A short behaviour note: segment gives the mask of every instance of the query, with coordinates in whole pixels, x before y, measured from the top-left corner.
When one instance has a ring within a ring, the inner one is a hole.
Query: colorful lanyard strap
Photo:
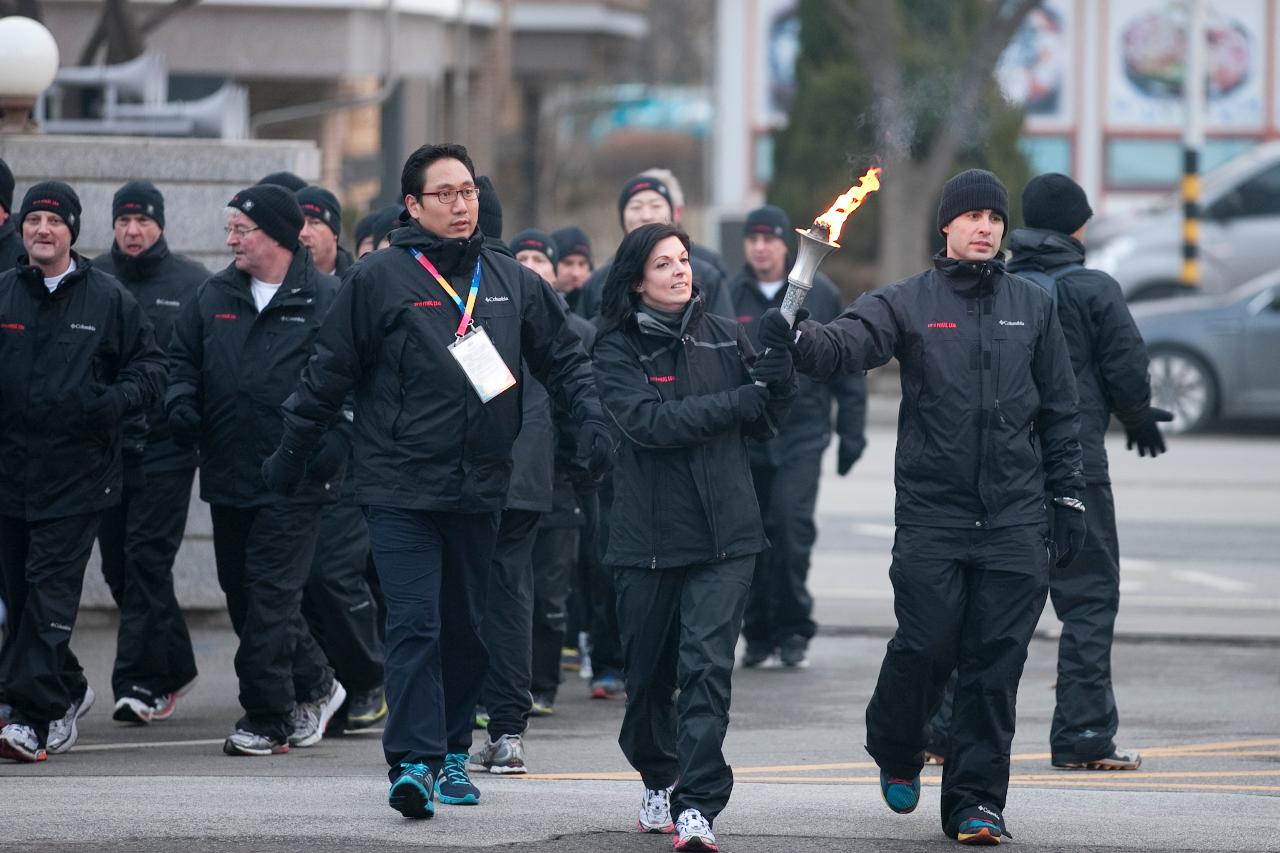
[[[481,264],[477,261],[471,280],[469,293],[465,304],[456,291],[422,252],[415,248],[410,248],[411,252],[415,258],[440,285],[452,299],[462,314],[461,321],[456,332],[456,337],[460,338],[467,332],[472,320],[472,316],[480,285],[481,277]]]

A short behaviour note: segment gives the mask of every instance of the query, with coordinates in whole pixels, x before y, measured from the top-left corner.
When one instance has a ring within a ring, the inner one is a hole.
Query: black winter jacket
[[[838,318],[825,326],[810,320],[800,323],[798,369],[822,380],[842,371],[871,369],[897,357],[901,368],[902,400],[899,413],[895,479],[897,524],[986,529],[1046,521],[1045,488],[1057,496],[1077,497],[1084,484],[1078,430],[1078,406],[1069,353],[1048,294],[1037,285],[1005,272],[1003,261],[969,262],[937,257],[932,269],[862,296]]]
[[[84,423],[80,416],[84,401],[101,390],[98,386],[112,386],[122,392],[129,405],[125,414],[144,411],[163,391],[167,367],[164,350],[157,344],[151,324],[135,299],[112,277],[93,266],[91,261],[72,253],[77,268],[50,294],[38,267],[21,266],[0,274],[0,513],[4,515],[34,521],[100,511],[119,502],[122,488],[121,424]]]
[[[746,439],[769,440],[785,417],[790,398],[772,400],[764,416],[749,425],[741,423],[738,413],[739,388],[752,382],[748,372],[756,357],[745,332],[737,322],[704,312],[697,292],[684,312],[683,328],[678,334],[644,313],[637,313],[621,327],[600,335],[594,350],[596,375],[602,398],[621,438],[613,470],[613,498],[606,565],[663,568],[710,563],[758,553],[767,546],[752,480]]]
[[[837,403],[836,429],[840,442],[858,457],[865,448],[866,385],[864,372],[856,371],[836,375],[826,382],[819,382],[807,376],[800,376],[799,389],[788,416],[776,438],[751,447],[753,464],[777,467],[794,453],[822,452],[829,445],[832,431],[832,401]],[[759,289],[757,278],[748,264],[730,283],[729,291],[737,319],[746,329],[754,347],[760,348],[757,322],[768,309],[781,306],[787,290],[785,283],[771,300]],[[840,315],[842,302],[839,292],[828,277],[819,272],[804,305],[814,320],[823,324]]]
[[[1125,425],[1138,425],[1150,403],[1149,357],[1118,283],[1106,273],[1090,269],[1069,270],[1057,282],[1057,314],[1068,346],[1079,395],[1081,444],[1086,482],[1093,484],[1110,483],[1109,470],[1104,438],[1112,411]],[[1067,265],[1084,265],[1085,251],[1081,242],[1059,232],[1021,228],[1013,233],[1010,244],[1013,255],[1009,267],[1010,272],[1037,271],[1048,273]]]
[[[19,259],[23,257],[26,253],[17,224],[16,216],[11,215],[4,224],[0,224],[0,273],[6,272],[17,267]]]
[[[702,293],[706,312],[728,318],[735,316],[724,275],[719,268],[696,256],[691,254],[690,261],[693,283]],[[592,272],[578,292],[575,309],[584,318],[594,321],[600,310],[603,288],[612,264],[612,258]]]
[[[316,351],[295,394],[285,404],[288,440],[304,450],[313,445],[351,388],[356,398],[355,445],[357,493],[360,504],[459,512],[495,512],[505,507],[512,464],[511,449],[522,419],[519,388],[510,389],[483,404],[446,347],[453,342],[460,315],[453,301],[408,251],[418,247],[465,299],[476,260],[481,264],[481,283],[473,321],[486,332],[513,374],[519,378],[522,363],[578,421],[604,420],[586,354],[567,326],[564,311],[554,292],[535,274],[512,259],[484,247],[478,232],[469,240],[442,240],[412,223],[391,233],[392,246],[362,257],[349,272],[317,340]]]
[[[284,430],[279,407],[295,388],[312,349],[316,334],[337,290],[337,279],[317,272],[306,249],[299,246],[281,286],[261,313],[257,311],[248,276],[230,265],[203,283],[183,310],[175,326],[170,387],[166,399],[169,413],[180,403],[192,404],[201,416],[200,459],[200,493],[209,504],[249,508],[286,501],[268,488],[260,475],[263,461],[276,450]],[[304,503],[337,499],[345,473],[340,469],[326,481],[306,479],[294,499]],[[350,429],[340,413],[324,423],[345,433]]]
[[[193,297],[197,289],[209,276],[208,270],[202,265],[182,255],[171,253],[163,236],[152,247],[135,258],[124,253],[114,244],[109,252],[94,259],[93,266],[114,276],[135,298],[154,326],[156,340],[166,352],[171,351],[174,325],[183,307]],[[182,448],[173,442],[165,413],[164,400],[162,394],[145,413],[146,442],[143,464],[148,475],[195,468],[197,463],[195,448]]]

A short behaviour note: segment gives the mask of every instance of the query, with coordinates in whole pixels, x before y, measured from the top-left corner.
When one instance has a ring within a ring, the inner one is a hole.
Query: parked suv
[[[1280,141],[1262,144],[1202,176],[1200,246],[1200,286],[1192,291],[1179,282],[1182,259],[1183,214],[1181,194],[1171,194],[1150,208],[1124,215],[1098,217],[1090,226],[1086,235],[1089,265],[1106,271],[1116,278],[1130,301],[1196,293],[1219,294],[1280,266]]]

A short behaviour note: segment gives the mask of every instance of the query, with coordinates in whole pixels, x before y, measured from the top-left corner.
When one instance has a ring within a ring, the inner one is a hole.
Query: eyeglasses
[[[451,189],[447,189],[436,192],[426,192],[419,194],[422,196],[434,196],[440,204],[445,205],[452,203],[457,196],[461,196],[465,200],[470,201],[478,198],[479,188],[474,186],[468,186],[457,190]]]
[[[228,237],[234,233],[238,239],[243,239],[249,234],[262,229],[259,227],[247,228],[240,226],[228,226],[224,228],[224,232]]]

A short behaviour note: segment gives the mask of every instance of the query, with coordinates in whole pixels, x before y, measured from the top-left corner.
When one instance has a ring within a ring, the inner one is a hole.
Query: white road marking
[[[896,534],[896,527],[893,525],[866,523],[855,523],[851,525],[851,530],[855,533],[871,537],[888,539],[893,540]]]
[[[88,744],[79,743],[72,748],[75,753],[88,752],[115,751],[134,749],[147,749],[176,747],[222,745],[226,738],[216,738],[214,739],[201,739],[166,741],[146,741],[140,742]],[[346,732],[342,737],[347,738],[372,734],[381,734],[384,730],[379,727]]]
[[[1120,561],[1120,567],[1121,571],[1144,573],[1154,571],[1157,565],[1157,561],[1148,559],[1128,557],[1122,557]]]
[[[1133,593],[1145,588],[1147,584],[1143,581],[1121,580],[1119,584],[1119,590],[1122,594],[1129,593]]]
[[[1246,592],[1254,588],[1251,583],[1209,572],[1190,569],[1177,569],[1172,571],[1172,575],[1182,581],[1207,587],[1222,592]]]

